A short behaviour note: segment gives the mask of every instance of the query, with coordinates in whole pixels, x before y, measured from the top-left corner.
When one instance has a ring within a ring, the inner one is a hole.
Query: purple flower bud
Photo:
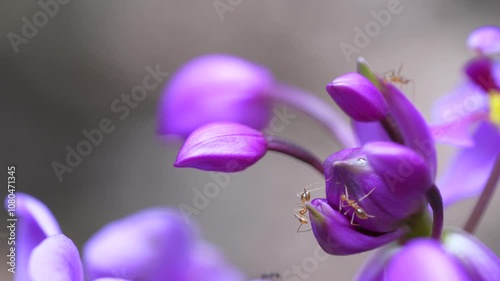
[[[271,73],[265,68],[239,58],[227,55],[208,55],[191,60],[179,69],[174,75],[165,90],[161,101],[159,105],[157,130],[160,135],[179,136],[184,139],[195,129],[208,123],[225,121],[241,123],[256,129],[261,129],[265,127],[270,117],[270,108],[268,103],[267,94],[273,85],[273,78]]]
[[[420,155],[405,146],[388,142],[372,142],[363,147],[339,151],[328,158],[325,162],[326,194],[328,203],[336,209],[346,214],[354,223],[367,230],[377,232],[390,232],[401,226],[405,219],[421,211],[425,205],[425,193],[432,184],[432,179],[428,166]],[[356,208],[351,206],[354,201],[363,213],[355,212]]]
[[[467,44],[469,48],[480,53],[484,55],[492,55],[500,52],[500,27],[494,26],[485,26],[477,29],[470,34],[467,40]]]
[[[252,165],[265,155],[267,148],[267,144],[266,139],[261,132],[246,126],[236,123],[223,122],[219,123],[211,123],[196,130],[187,138],[178,155],[174,166],[195,168],[208,171],[233,172],[241,171]]]
[[[392,281],[401,280],[416,281],[431,280],[453,280],[460,281],[475,280],[480,281],[480,279],[470,279],[459,263],[448,253],[442,247],[438,241],[429,239],[415,239],[410,242],[392,257],[385,270],[384,280]]]
[[[342,110],[352,118],[357,121],[363,122],[378,121],[382,120],[388,114],[388,106],[380,91],[365,77],[357,73],[348,73],[337,78],[331,83],[327,85],[326,90]]]
[[[464,70],[470,79],[479,86],[486,92],[488,92],[493,89],[499,90],[500,89],[499,85],[497,85],[495,80],[493,76],[493,62],[490,58],[486,57],[476,57],[478,58],[471,59],[466,65]]]

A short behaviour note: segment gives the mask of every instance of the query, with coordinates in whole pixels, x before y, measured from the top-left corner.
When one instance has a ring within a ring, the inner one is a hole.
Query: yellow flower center
[[[499,92],[495,90],[491,90],[489,93],[490,99],[490,120],[498,126],[500,126],[500,92]]]

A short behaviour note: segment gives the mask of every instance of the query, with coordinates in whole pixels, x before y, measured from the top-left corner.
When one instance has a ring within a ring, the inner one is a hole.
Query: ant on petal
[[[375,187],[368,192],[368,193],[363,196],[357,201],[350,199],[349,200],[349,196],[346,185],[344,185],[345,189],[345,193],[341,195],[339,205],[339,212],[342,212],[342,209],[347,207],[347,209],[344,213],[345,216],[350,210],[354,210],[352,213],[350,224],[354,226],[355,226],[359,225],[354,223],[354,216],[358,217],[360,219],[365,220],[370,218],[374,218],[376,216],[370,215],[359,205],[359,203],[370,195],[375,189]]]
[[[384,78],[383,79],[385,83],[397,83],[401,85],[406,85],[410,83],[412,84],[413,90],[413,96],[415,93],[415,84],[413,79],[409,79],[401,75],[401,73],[404,65],[403,62],[397,70],[395,70],[395,69],[387,71],[388,72],[383,73]]]
[[[321,182],[318,182],[304,187],[304,191],[297,194],[298,197],[300,198],[301,202],[300,208],[293,210],[295,211],[294,215],[297,220],[298,220],[300,224],[297,230],[297,232],[306,232],[312,230],[310,229],[304,231],[300,231],[301,227],[305,224],[309,224],[309,220],[306,216],[307,210],[306,204],[310,202],[311,198],[311,196],[310,192],[313,191],[323,188],[324,187],[320,187],[312,190],[308,190],[308,188]],[[327,181],[331,179],[332,178],[329,179],[325,181]]]

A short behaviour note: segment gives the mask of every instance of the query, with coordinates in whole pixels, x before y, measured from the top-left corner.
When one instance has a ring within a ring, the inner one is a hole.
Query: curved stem
[[[482,217],[487,208],[490,201],[493,196],[494,191],[500,177],[500,155],[498,155],[494,165],[487,182],[480,197],[477,202],[469,218],[464,227],[464,230],[470,233],[474,232]]]
[[[360,146],[349,123],[342,118],[335,109],[332,108],[326,103],[315,95],[302,89],[298,88],[282,83],[277,83],[272,91],[271,90],[270,96],[274,102],[289,106],[314,119],[327,129],[336,141],[338,141],[343,148],[354,147]]]
[[[442,232],[444,219],[443,207],[443,203],[441,195],[439,190],[435,184],[427,191],[426,196],[428,201],[432,209],[433,213],[433,217],[432,236],[435,239],[440,240]]]
[[[292,143],[285,139],[274,136],[269,136],[271,137],[267,137],[268,146],[268,150],[274,151],[286,154],[299,160],[310,165],[323,175],[324,171],[323,165],[321,160],[320,160],[309,151],[297,145]]]

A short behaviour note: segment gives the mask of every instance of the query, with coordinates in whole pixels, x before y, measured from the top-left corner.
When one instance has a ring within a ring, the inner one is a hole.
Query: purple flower
[[[449,205],[462,199],[468,198],[479,194],[485,185],[492,170],[496,159],[500,153],[500,91],[500,61],[492,57],[485,56],[499,51],[500,42],[500,28],[491,26],[480,28],[470,35],[468,44],[472,49],[481,51],[481,55],[469,61],[464,70],[469,80],[464,83],[453,92],[437,101],[433,110],[435,124],[431,129],[436,140],[464,147],[459,150],[444,174],[438,181],[445,205]],[[470,132],[472,127],[474,131],[471,136]]]
[[[371,250],[393,242],[363,272],[361,280],[399,280],[409,275],[405,280],[440,280],[451,278],[458,280],[488,280],[482,270],[489,269],[497,275],[498,258],[466,234],[451,232],[442,235],[443,215],[443,200],[447,204],[478,193],[487,184],[485,190],[491,190],[500,175],[500,161],[496,160],[500,152],[500,135],[498,127],[500,123],[500,63],[488,55],[498,49],[496,29],[489,28],[475,33],[469,40],[469,45],[482,54],[469,62],[465,68],[467,81],[454,96],[445,98],[438,103],[441,123],[430,127],[422,115],[396,86],[376,74],[362,58],[358,62],[358,73],[349,73],[336,78],[325,89],[342,110],[351,118],[358,141],[353,141],[349,131],[342,126],[343,122],[328,110],[323,104],[299,90],[275,82],[267,96],[270,102],[289,105],[324,125],[344,147],[323,160],[288,140],[274,136],[274,132],[253,127],[238,120],[229,122],[213,122],[197,129],[188,137],[178,156],[175,166],[226,172],[240,171],[256,163],[269,150],[283,153],[309,164],[325,177],[326,193],[324,198],[317,198],[311,201],[306,189],[301,198],[303,205],[295,215],[301,224],[310,223],[314,235],[323,250],[332,255],[347,255]],[[436,182],[437,168],[436,140],[444,140],[464,147],[443,177]],[[227,169],[231,162],[239,163],[239,168]],[[477,124],[474,135],[468,134],[472,124]],[[465,104],[466,110],[457,109],[455,104]],[[470,245],[461,248],[460,243]],[[485,197],[492,193],[484,192]]]
[[[164,92],[157,112],[157,130],[160,135],[173,136],[185,138],[195,129],[208,123],[225,121],[240,123],[259,130],[265,127],[271,115],[268,95],[273,85],[273,78],[271,73],[265,68],[239,58],[227,55],[214,54],[200,57],[186,63],[174,74]]]
[[[423,158],[419,154],[404,146],[387,142],[371,142],[360,148],[342,150],[334,154],[325,161],[326,199],[314,199],[308,208],[311,212],[310,217],[313,231],[323,250],[331,254],[350,254],[373,249],[401,237],[409,231],[409,226],[405,224],[409,218],[425,211],[425,194],[432,184],[431,173]]]
[[[415,281],[420,280],[424,281],[457,280],[492,281],[497,279],[500,275],[500,259],[489,249],[473,236],[465,232],[457,230],[446,231],[441,243],[435,240],[422,238],[412,240],[405,245],[390,245],[375,253],[366,263],[355,279],[359,281],[383,281],[402,280],[404,275],[404,280]]]
[[[174,167],[189,167],[207,171],[238,172],[252,165],[265,155],[267,148],[267,142],[264,136],[261,132],[254,129],[237,123],[221,122],[217,123],[211,123],[195,130],[186,140],[178,155]]]
[[[493,70],[495,63],[493,60],[488,57],[484,56],[480,56],[472,59],[465,65],[464,71],[467,75],[471,81],[482,88],[486,93],[490,91],[497,91],[500,89],[500,85],[497,85],[496,80],[493,76],[494,75]]]
[[[88,280],[110,281],[129,280],[190,280],[197,281],[224,280],[230,281],[243,280],[241,274],[226,263],[218,250],[206,242],[198,239],[195,231],[187,225],[180,214],[170,208],[150,208],[109,224],[94,235],[85,245],[83,264],[80,259],[78,250],[71,240],[61,232],[54,217],[44,204],[29,195],[17,193],[17,215],[19,226],[17,235],[17,265],[14,281],[84,281],[84,267]]]

